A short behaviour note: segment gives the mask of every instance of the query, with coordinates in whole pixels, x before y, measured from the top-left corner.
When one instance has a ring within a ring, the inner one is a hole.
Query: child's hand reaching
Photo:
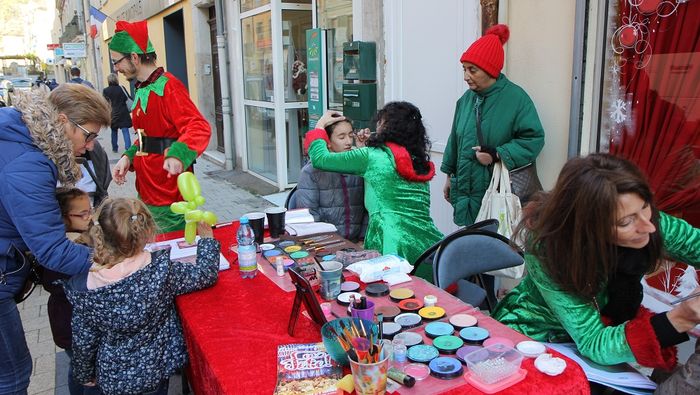
[[[206,222],[200,221],[197,225],[197,232],[200,236],[202,238],[213,238],[213,234],[212,227],[208,224]]]
[[[366,146],[366,142],[369,138],[371,133],[370,129],[366,128],[363,129],[359,130],[358,130],[355,135],[356,146],[361,148]]]

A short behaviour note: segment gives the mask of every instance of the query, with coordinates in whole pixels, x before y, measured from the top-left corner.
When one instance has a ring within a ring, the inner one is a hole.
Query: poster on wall
[[[323,29],[310,29],[306,31],[307,57],[307,65],[309,89],[308,102],[309,124],[309,130],[314,128],[317,122],[323,114],[326,108],[325,101],[325,89],[323,86],[324,77],[323,76],[323,65],[324,37],[325,33]]]

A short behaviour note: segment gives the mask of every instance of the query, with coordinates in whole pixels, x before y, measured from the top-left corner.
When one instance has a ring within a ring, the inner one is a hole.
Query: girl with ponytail
[[[69,300],[73,306],[73,357],[72,364],[75,380],[87,386],[97,386],[104,394],[129,393],[135,394],[144,393],[167,394],[169,377],[186,362],[186,350],[180,322],[174,306],[175,296],[211,286],[217,280],[220,249],[219,242],[213,239],[211,227],[201,222],[198,226],[199,239],[195,264],[170,261],[168,250],[150,252],[145,249],[146,244],[153,240],[157,230],[155,222],[148,208],[138,199],[108,198],[98,207],[88,231],[88,241],[94,247],[93,266],[88,273],[75,276],[64,286]]]

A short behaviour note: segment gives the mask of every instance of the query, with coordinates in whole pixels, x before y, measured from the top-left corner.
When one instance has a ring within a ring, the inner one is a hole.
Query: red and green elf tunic
[[[124,153],[131,159],[131,168],[136,174],[136,189],[142,201],[148,205],[154,216],[161,232],[167,232],[184,228],[185,223],[182,215],[172,213],[169,207],[171,203],[184,200],[177,187],[177,177],[171,176],[163,168],[165,158],[176,158],[181,161],[185,170],[191,168],[194,161],[207,147],[211,134],[211,127],[191,100],[187,89],[175,76],[158,68],[147,81],[153,81],[147,84],[143,84],[136,90],[132,112],[133,127],[144,131],[147,136],[177,139],[164,154],[149,153],[145,156],[136,155],[138,148],[138,141]]]

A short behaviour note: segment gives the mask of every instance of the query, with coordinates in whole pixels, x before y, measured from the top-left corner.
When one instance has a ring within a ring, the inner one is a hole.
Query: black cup
[[[252,212],[244,215],[249,219],[249,224],[253,230],[255,237],[255,242],[259,245],[264,242],[264,224],[265,214],[261,212]]]
[[[270,232],[270,237],[274,239],[278,238],[285,233],[285,217],[287,209],[283,207],[274,207],[265,210],[265,215],[266,213],[268,221],[268,225]]]

